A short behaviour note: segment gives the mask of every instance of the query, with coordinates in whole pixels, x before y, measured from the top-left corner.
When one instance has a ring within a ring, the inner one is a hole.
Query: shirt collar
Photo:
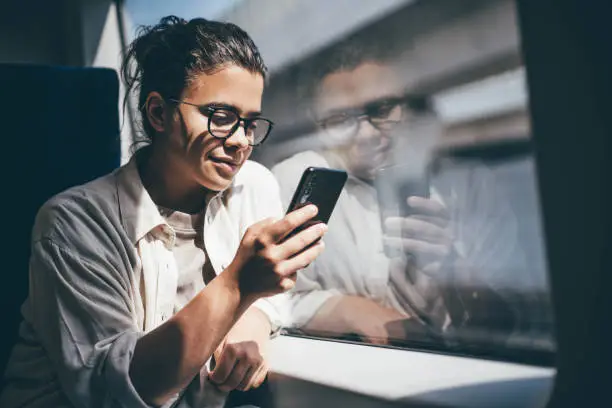
[[[150,232],[156,229],[163,233],[168,233],[171,229],[167,224],[143,184],[137,166],[137,158],[138,154],[136,153],[131,158],[128,163],[119,170],[116,175],[116,185],[120,209],[120,214],[122,225],[134,245]]]
[[[120,211],[121,222],[128,236],[134,245],[149,233],[157,233],[167,246],[172,246],[175,238],[175,232],[160,213],[159,209],[142,183],[137,164],[138,152],[130,158],[129,162],[119,169],[116,175],[116,185]],[[236,179],[240,179],[237,174],[231,184],[224,190],[210,196],[206,201],[207,205],[212,200],[229,197],[242,183]]]

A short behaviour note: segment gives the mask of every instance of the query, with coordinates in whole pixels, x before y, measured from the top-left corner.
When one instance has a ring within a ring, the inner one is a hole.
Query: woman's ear
[[[146,118],[152,127],[158,132],[164,132],[168,124],[166,119],[167,117],[165,113],[165,103],[163,97],[157,92],[151,92],[147,97],[145,104],[145,108]]]

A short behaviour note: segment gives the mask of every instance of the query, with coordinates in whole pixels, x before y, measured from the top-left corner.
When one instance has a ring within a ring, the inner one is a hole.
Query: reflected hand
[[[398,248],[413,258],[418,269],[429,275],[434,275],[438,273],[446,259],[452,252],[453,238],[448,230],[449,218],[447,208],[440,203],[431,199],[413,196],[407,199],[408,205],[414,210],[414,214],[408,217],[390,217],[384,221],[386,232],[385,243],[391,247]]]

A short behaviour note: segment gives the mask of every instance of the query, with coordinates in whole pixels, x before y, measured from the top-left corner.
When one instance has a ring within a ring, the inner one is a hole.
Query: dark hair
[[[207,20],[202,18],[196,18],[189,21],[175,16],[168,16],[161,19],[158,24],[150,26],[140,26],[137,36],[129,46],[121,67],[122,76],[127,88],[125,93],[124,108],[131,92],[138,92],[138,104],[145,140],[152,141],[154,131],[146,119],[146,99],[150,92],[158,91],[164,99],[179,98],[182,92],[198,74],[213,74],[228,65],[235,64],[251,72],[260,74],[265,78],[267,69],[255,44],[246,32],[234,24]]]
[[[298,96],[302,105],[306,107],[310,105],[323,79],[328,75],[336,72],[351,71],[366,62],[378,62],[384,60],[383,56],[376,52],[375,48],[367,43],[351,41],[345,41],[330,48],[318,54],[300,67],[298,75]]]
[[[370,62],[394,65],[395,54],[390,52],[384,45],[372,38],[349,38],[322,52],[301,68],[299,73],[298,98],[302,109],[308,109],[312,104],[321,83],[325,77],[333,73],[342,72],[351,72],[361,65]],[[426,95],[412,95],[407,98],[408,105],[414,112],[427,113],[432,111],[431,101]]]

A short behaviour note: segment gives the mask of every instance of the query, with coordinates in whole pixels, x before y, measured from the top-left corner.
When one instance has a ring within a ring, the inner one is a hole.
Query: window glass
[[[264,98],[264,111],[277,122],[273,133],[253,157],[272,169],[279,181],[285,205],[289,202],[305,167],[318,166],[346,169],[350,175],[328,227],[325,253],[300,275],[290,303],[287,333],[401,347],[415,347],[532,362],[550,362],[555,349],[530,131],[526,82],[519,45],[514,2],[505,0],[456,2],[436,0],[371,3],[329,2],[295,1],[276,8],[264,0],[247,2],[225,15],[252,34],[272,72]]]
[[[252,157],[272,170],[278,180],[287,207],[304,169],[309,166],[341,168],[350,175],[329,224],[324,255],[299,274],[295,290],[289,295],[285,333],[387,346],[431,349],[550,364],[555,350],[545,255],[530,134],[527,88],[517,29],[515,3],[510,0],[379,0],[328,1],[316,0],[185,1],[172,3],[158,1],[126,0],[125,21],[129,42],[137,25],[153,23],[167,13],[185,18],[202,17],[234,22],[251,34],[270,70],[263,103],[265,115],[275,122],[274,130],[263,145],[256,148]]]

